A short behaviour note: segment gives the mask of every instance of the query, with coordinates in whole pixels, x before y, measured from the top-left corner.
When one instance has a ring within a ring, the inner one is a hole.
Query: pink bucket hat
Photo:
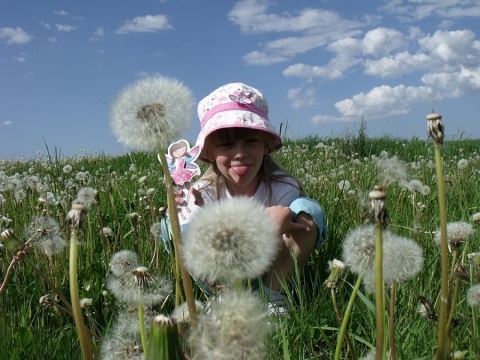
[[[228,128],[244,128],[258,130],[268,133],[272,140],[270,143],[270,152],[275,151],[282,147],[282,142],[277,132],[269,121],[268,114],[268,104],[262,93],[258,90],[252,87],[242,83],[231,83],[220,87],[199,102],[198,107],[198,115],[201,125],[201,130],[198,136],[196,144],[202,149],[199,158],[204,161],[208,161],[205,157],[203,150],[206,138],[216,130]]]

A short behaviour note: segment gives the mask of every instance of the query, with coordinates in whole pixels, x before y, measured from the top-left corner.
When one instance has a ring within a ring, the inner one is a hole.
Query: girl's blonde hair
[[[276,182],[280,182],[288,184],[294,184],[297,188],[302,196],[306,196],[305,188],[299,180],[280,166],[272,157],[270,153],[264,155],[262,164],[259,170],[260,180],[267,184],[267,190],[269,195],[270,203],[272,202],[272,183]],[[249,133],[256,130],[240,128],[230,128],[216,131],[209,136],[204,146],[208,149],[208,145],[212,143],[221,143],[234,141],[248,136]],[[220,200],[221,189],[226,186],[225,181],[220,172],[216,164],[217,163],[212,163],[201,178],[205,183],[203,187],[198,190],[200,190],[211,185],[215,186],[216,194]],[[269,138],[267,133],[266,141],[269,143]]]

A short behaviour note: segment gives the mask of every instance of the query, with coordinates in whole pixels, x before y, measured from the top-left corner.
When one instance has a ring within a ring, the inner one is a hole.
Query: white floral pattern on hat
[[[271,135],[272,140],[270,152],[275,151],[282,147],[282,142],[277,132],[269,121],[268,114],[268,104],[262,93],[258,90],[252,87],[242,83],[231,83],[220,87],[199,102],[198,107],[198,114],[201,124],[201,130],[198,136],[196,144],[203,150],[198,157],[202,160],[206,161],[203,151],[205,140],[210,134],[217,130],[227,128],[245,128],[263,131]]]

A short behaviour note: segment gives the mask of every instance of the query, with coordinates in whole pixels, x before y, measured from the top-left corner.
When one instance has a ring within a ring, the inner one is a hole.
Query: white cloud
[[[283,72],[283,75],[287,77],[297,77],[311,80],[315,78],[327,79],[331,80],[343,77],[345,71],[361,62],[362,61],[355,56],[361,54],[361,44],[358,40],[348,37],[336,41],[327,46],[327,49],[337,54],[324,66],[315,66],[303,64],[301,63],[288,66]]]
[[[288,90],[288,97],[291,102],[291,106],[295,109],[298,109],[311,106],[317,104],[316,94],[316,90],[314,87],[310,87],[305,90],[298,88]]]
[[[49,30],[53,27],[48,23],[45,23],[41,21],[40,24],[47,29]]]
[[[14,60],[18,62],[22,63],[26,61],[26,54],[24,53],[19,54],[18,56],[14,57]]]
[[[365,74],[381,78],[398,78],[406,74],[428,69],[431,65],[431,58],[425,54],[421,53],[415,54],[411,54],[405,51],[391,56],[384,57],[380,59],[376,60],[367,59],[365,62]]]
[[[149,33],[164,30],[174,29],[169,23],[167,16],[163,15],[149,15],[141,17],[135,17],[134,19],[126,21],[125,24],[115,31],[115,33],[120,34],[124,34],[142,32],[147,32]]]
[[[9,120],[5,120],[3,123],[4,126],[8,126],[13,124],[13,122]]]
[[[76,27],[74,26],[62,24],[55,24],[55,26],[58,32],[70,32],[76,30]]]
[[[419,44],[422,50],[429,53],[436,60],[446,65],[454,65],[459,63],[464,64],[479,64],[480,50],[474,45],[480,41],[475,40],[475,34],[469,30],[445,31],[438,30],[431,36],[427,36],[419,40]]]
[[[294,56],[323,46],[339,38],[354,36],[359,33],[358,29],[364,25],[360,21],[344,20],[337,12],[327,10],[307,8],[294,13],[285,12],[280,14],[267,13],[268,5],[265,0],[241,0],[236,3],[228,15],[229,20],[240,27],[241,31],[248,33],[270,33],[293,32],[300,33],[300,35],[283,37],[262,43],[263,49],[250,52],[244,57],[244,61],[248,64],[264,65],[288,60]]]
[[[480,90],[480,66],[470,69],[461,66],[459,70],[451,73],[429,73],[422,76],[421,81],[426,84],[426,85],[435,89],[439,92],[442,98],[455,98],[471,92]]]
[[[374,88],[367,93],[360,93],[355,95],[350,99],[346,99],[336,102],[335,106],[340,115],[339,117],[320,115],[314,116],[311,120],[315,125],[322,122],[343,121],[345,122],[358,120],[362,116],[367,116],[371,119],[385,118],[397,115],[406,114],[410,112],[412,104],[429,100],[433,91],[425,86],[418,86],[420,87],[400,85],[394,87],[383,85]]]
[[[95,31],[90,38],[90,41],[98,41],[102,38],[104,37],[105,33],[103,28],[102,27],[98,27]]]
[[[58,42],[58,39],[54,36],[50,37],[48,37],[48,41],[52,43],[54,43]]]
[[[363,49],[364,54],[369,55],[376,57],[387,55],[393,51],[399,49],[404,48],[406,43],[403,34],[397,30],[379,27],[366,33],[362,41]]]
[[[66,16],[69,14],[66,11],[62,10],[59,10],[55,11],[52,13],[58,16]]]
[[[25,31],[22,28],[18,27],[16,29],[8,27],[3,27],[5,28],[0,28],[0,39],[5,39],[7,42],[7,44],[25,44],[31,41],[33,37],[33,36],[29,34]]]
[[[299,11],[295,14],[286,13],[278,14],[267,14],[268,6],[266,0],[241,0],[236,3],[228,15],[230,21],[240,26],[241,31],[246,32],[284,32],[289,31],[311,33],[318,33],[340,28],[359,28],[359,22],[342,19],[339,14],[333,11],[318,9],[307,8]]]
[[[435,16],[445,18],[480,17],[480,5],[477,0],[450,0],[446,1],[426,0],[417,0],[413,1],[409,0],[396,0],[394,1],[389,1],[382,9],[397,16],[400,20],[409,21],[421,20],[430,16]]]

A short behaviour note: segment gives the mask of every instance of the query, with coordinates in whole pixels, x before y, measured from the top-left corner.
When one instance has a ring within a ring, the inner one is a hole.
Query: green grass
[[[396,346],[399,359],[433,358],[437,344],[435,327],[417,314],[418,296],[424,296],[436,304],[440,288],[439,248],[431,241],[439,223],[435,170],[430,163],[433,159],[433,143],[419,139],[369,138],[360,135],[340,138],[309,137],[296,141],[286,140],[284,148],[274,155],[278,162],[303,181],[310,196],[321,202],[329,220],[328,240],[324,248],[316,252],[293,286],[297,305],[288,319],[282,319],[268,344],[270,359],[329,359],[333,357],[340,325],[334,314],[330,292],[322,285],[328,275],[328,261],[341,256],[342,242],[348,230],[365,222],[369,209],[367,194],[378,182],[376,159],[382,156],[396,157],[408,163],[409,178],[419,180],[432,189],[429,195],[414,194],[395,184],[387,189],[390,230],[417,241],[424,248],[425,262],[422,272],[414,279],[398,285],[396,308]],[[0,161],[0,192],[4,200],[0,207],[0,230],[11,228],[20,239],[34,217],[46,212],[62,223],[80,187],[90,186],[99,191],[99,202],[89,213],[85,223],[79,261],[80,297],[93,298],[93,305],[85,315],[85,321],[101,340],[117,314],[115,299],[104,292],[109,260],[116,251],[128,249],[137,252],[141,263],[173,280],[168,256],[150,232],[151,225],[159,220],[159,208],[167,205],[160,166],[153,153],[136,153],[114,156],[99,155],[62,158],[55,152],[31,161],[9,160]],[[26,255],[29,261],[16,264],[5,290],[0,296],[0,359],[77,359],[81,357],[73,320],[62,312],[40,305],[40,296],[53,293],[51,288],[34,272],[30,264],[35,264],[69,299],[68,270],[68,250],[50,259],[35,250]],[[449,221],[468,221],[473,214],[480,211],[478,184],[480,179],[480,140],[448,140],[442,145]],[[364,293],[363,289],[354,306],[348,329],[358,358],[367,354],[375,343],[375,301],[372,295]],[[467,357],[474,358],[471,308],[466,304],[465,295],[472,282],[462,280],[455,317],[460,323],[452,330],[453,348],[468,351]],[[337,295],[340,310],[345,311],[356,277],[345,271]],[[10,176],[20,179],[26,189],[26,199],[16,202],[14,191],[2,185]],[[2,282],[12,257],[3,247],[0,251],[0,277]],[[480,250],[478,233],[460,250],[465,254]],[[38,199],[45,196],[45,189],[35,185],[44,182],[56,198],[56,203],[46,204]],[[343,192],[337,185],[343,179],[351,183],[350,192]],[[99,232],[104,226],[113,229],[112,237],[105,237]],[[467,169],[459,170],[456,163],[463,158],[469,161]],[[162,311],[168,314],[173,310],[174,304],[170,300]],[[64,173],[63,167],[69,163],[73,169],[71,173]],[[161,248],[156,259],[153,252],[156,245]],[[32,175],[38,178],[37,184],[31,185]],[[86,175],[84,179],[76,178],[79,171]],[[350,356],[344,341],[345,359]],[[149,188],[155,189],[151,196],[145,195]],[[144,176],[147,182],[140,184],[137,180]]]

